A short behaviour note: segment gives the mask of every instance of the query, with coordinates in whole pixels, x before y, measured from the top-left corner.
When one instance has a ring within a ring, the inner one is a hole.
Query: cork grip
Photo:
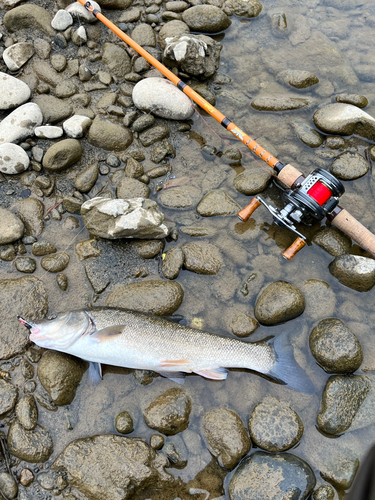
[[[290,188],[296,180],[296,179],[302,175],[302,173],[296,169],[296,168],[289,164],[287,164],[279,173],[277,177],[286,185]]]
[[[354,240],[360,246],[375,256],[375,235],[373,234],[358,221],[352,216],[344,209],[342,209],[331,222],[333,226],[334,226],[341,230]]]

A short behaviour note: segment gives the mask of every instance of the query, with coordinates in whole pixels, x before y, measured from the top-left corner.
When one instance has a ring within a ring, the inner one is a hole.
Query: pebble
[[[152,259],[162,252],[164,245],[164,240],[147,240],[145,241],[137,242],[135,243],[137,254],[144,259]]]
[[[54,253],[57,251],[56,247],[50,243],[46,241],[38,241],[34,243],[33,242],[31,249],[33,255],[38,256],[43,256]]]
[[[26,487],[30,485],[34,480],[34,475],[32,471],[29,469],[25,468],[21,470],[20,478],[20,482],[22,485]]]
[[[0,243],[1,245],[13,242],[21,238],[24,232],[24,225],[21,219],[11,212],[5,209],[0,207]]]
[[[11,383],[4,380],[0,379],[0,415],[3,415],[13,409],[16,403],[18,396],[18,389]]]
[[[295,131],[300,140],[308,146],[312,148],[316,148],[322,145],[324,138],[324,136],[309,126],[302,122],[296,122],[292,124]]]
[[[356,106],[350,104],[340,103],[334,103],[324,107],[315,112],[313,118],[315,125],[324,132],[331,134],[336,134],[345,136],[355,134],[361,137],[371,140],[375,140],[375,119],[367,113]]]
[[[169,128],[164,125],[157,125],[150,128],[143,132],[139,135],[139,139],[143,147],[148,147],[155,143],[155,142],[160,141],[165,138],[169,136]]]
[[[125,170],[125,175],[128,177],[132,178],[137,179],[143,175],[144,173],[143,165],[132,157],[130,157],[127,161],[126,167]]]
[[[62,273],[58,273],[56,277],[58,286],[62,291],[66,291],[68,288],[68,279],[66,275]]]
[[[138,7],[134,7],[129,9],[124,12],[122,12],[118,20],[119,23],[126,23],[124,24],[135,22],[139,20],[141,16],[142,12],[142,10]]]
[[[330,167],[330,172],[336,177],[341,180],[354,180],[359,178],[363,176],[367,173],[369,169],[369,165],[365,158],[358,153],[352,152],[345,152],[337,158],[333,162]]]
[[[21,68],[34,54],[34,48],[33,44],[26,42],[21,42],[13,45],[4,50],[3,54],[2,54],[4,62],[10,71],[15,72],[21,69]]]
[[[18,489],[16,481],[12,475],[13,474],[11,474],[7,472],[0,472],[0,490],[4,498],[8,500],[12,500],[16,498],[18,494]]]
[[[98,164],[92,164],[87,167],[75,177],[74,184],[76,189],[82,193],[86,193],[90,191],[95,184],[98,178],[99,174]]]
[[[244,313],[237,314],[235,319],[231,322],[230,327],[232,333],[238,337],[242,338],[247,337],[254,333],[259,326],[259,323],[252,317]]]
[[[125,50],[116,44],[110,43],[105,43],[103,47],[103,51],[102,60],[110,74],[118,78],[122,78],[126,75],[131,72],[131,61],[129,56]]]
[[[66,99],[60,99],[54,96],[50,95],[38,95],[34,97],[34,102],[40,107],[43,117],[43,122],[46,124],[51,124],[63,121],[64,120],[71,116],[73,112],[73,108]]]
[[[159,450],[163,447],[165,440],[164,436],[163,436],[159,434],[153,434],[150,439],[150,446],[155,450]]]
[[[304,431],[304,427],[300,417],[288,404],[273,397],[268,397],[256,406],[250,415],[248,425],[251,439],[258,447],[270,452],[280,452],[288,450],[298,444],[302,437]]]
[[[28,236],[38,237],[42,232],[44,228],[43,215],[44,217],[44,207],[43,203],[39,200],[30,196],[29,198],[21,200],[15,203],[12,207],[12,211],[16,213],[23,223],[25,228],[25,234]]]
[[[256,318],[262,325],[273,325],[285,322],[299,316],[305,310],[305,299],[303,293],[295,286],[284,281],[276,281],[266,286],[259,294],[256,300],[254,312]]]
[[[202,216],[209,217],[223,215],[236,215],[241,208],[225,191],[219,190],[213,190],[206,194],[199,203],[197,207],[197,212]]]
[[[178,283],[173,281],[157,280],[147,280],[118,286],[107,296],[106,305],[110,307],[118,307],[153,314],[159,316],[165,316],[172,315],[180,306],[183,300],[184,294],[182,286]]]
[[[11,454],[22,460],[24,460],[30,463],[36,463],[45,462],[49,458],[53,451],[53,442],[49,432],[43,427],[38,425],[32,430],[25,430],[19,421],[15,420],[10,426],[8,434],[8,448]]]
[[[88,134],[88,141],[94,146],[110,151],[122,151],[127,149],[133,140],[133,136],[131,131],[123,126],[119,123],[115,123],[107,119],[97,115],[93,121]]]
[[[162,272],[165,278],[172,280],[178,277],[180,271],[183,265],[184,261],[184,254],[182,249],[178,247],[174,247],[169,250],[163,255]]]
[[[375,284],[375,261],[372,259],[355,255],[341,255],[329,264],[329,271],[340,283],[352,289],[362,292],[366,292],[372,289]]]
[[[153,168],[147,171],[146,174],[149,178],[150,179],[154,179],[166,175],[173,170],[171,166],[167,164],[168,165],[161,165]]]
[[[28,85],[24,82],[14,77],[3,72],[0,72],[0,109],[5,110],[18,107],[26,102],[30,97],[31,91]]]
[[[358,458],[348,458],[344,457],[337,461],[333,462],[328,466],[326,465],[320,472],[323,479],[331,484],[340,491],[348,490],[352,485],[360,464]]]
[[[63,128],[67,136],[76,139],[81,138],[85,135],[91,124],[92,120],[86,116],[80,115],[75,115],[70,118],[63,123]]]
[[[75,139],[65,139],[54,144],[47,150],[43,158],[43,167],[50,172],[60,172],[65,170],[79,161],[82,155],[83,150],[79,141]]]
[[[201,425],[203,437],[210,452],[218,461],[221,467],[231,470],[235,468],[239,462],[251,449],[251,442],[241,418],[233,411],[226,408],[217,408],[210,411],[203,416]]]
[[[41,265],[43,269],[49,272],[55,273],[62,272],[67,266],[69,262],[70,258],[68,254],[64,252],[59,252],[52,255],[47,255],[41,259]]]
[[[307,281],[300,287],[305,297],[306,307],[304,314],[314,321],[318,321],[318,320],[333,316],[336,310],[336,295],[328,284],[320,280],[312,279]]]
[[[0,124],[0,144],[7,143],[17,143],[33,135],[34,133],[34,128],[41,125],[43,120],[42,112],[39,106],[34,103],[27,103],[20,106],[3,119]]]
[[[328,379],[322,395],[320,411],[317,417],[317,423],[320,430],[329,435],[339,435],[349,429],[358,411],[365,401],[370,388],[370,383],[367,377],[356,375],[333,375]]]
[[[354,94],[340,94],[336,96],[336,102],[349,104],[362,108],[366,107],[368,104],[368,100],[365,96]]]
[[[52,401],[59,406],[69,405],[73,401],[78,386],[81,381],[83,374],[87,368],[87,362],[67,354],[56,351],[47,350],[38,365],[38,377],[41,383],[51,397]]]
[[[146,79],[142,80],[134,86],[132,97],[135,106],[142,111],[151,112],[157,116],[168,119],[179,120],[185,120],[190,118],[194,113],[194,109],[189,98],[181,91],[167,80],[160,78],[153,78],[152,80]]]
[[[15,259],[16,255],[16,251],[14,245],[4,245],[1,247],[0,254],[0,259],[6,261],[11,261]]]
[[[289,453],[278,453],[272,454],[258,451],[244,459],[234,473],[229,484],[229,494],[230,500],[243,500],[247,499],[262,500],[271,500],[292,498],[296,500],[303,500],[309,497],[316,483],[316,479],[314,473],[309,465],[302,459]]]
[[[226,30],[231,24],[229,17],[220,9],[212,5],[196,5],[184,11],[182,15],[182,19],[188,26],[191,30],[206,33],[217,33]]]
[[[309,100],[304,98],[290,97],[286,96],[274,95],[270,95],[264,96],[257,97],[251,102],[251,106],[255,109],[259,111],[281,111],[299,109],[305,107],[309,105]]]
[[[36,261],[33,259],[29,257],[18,257],[15,262],[16,269],[21,272],[26,273],[33,273],[36,269]]]
[[[156,36],[154,31],[150,25],[145,23],[142,23],[137,25],[131,34],[131,38],[142,47],[156,47]]]
[[[115,427],[117,431],[118,432],[122,434],[129,434],[134,431],[134,427],[133,420],[129,412],[125,411],[123,411],[116,416],[115,423]]]
[[[29,394],[24,396],[18,401],[15,409],[16,415],[19,421],[23,427],[27,430],[32,430],[36,427],[38,419],[38,410],[34,396],[31,394]]]
[[[181,388],[173,388],[158,396],[143,412],[143,416],[148,427],[166,435],[174,435],[185,430],[188,426],[191,409],[191,399]]]
[[[352,247],[352,243],[350,238],[345,234],[339,230],[335,228],[331,227],[321,227],[318,231],[312,238],[312,242],[318,245],[324,250],[333,256],[336,257],[350,253]]]
[[[291,70],[285,70],[281,72],[276,76],[277,81],[279,81],[283,83],[288,84],[296,88],[300,89],[307,88],[320,82],[316,75],[312,73],[307,71]]]
[[[328,485],[322,485],[313,492],[312,497],[313,500],[334,500],[335,496],[335,493],[332,487]]]
[[[177,209],[185,209],[193,206],[196,196],[196,189],[189,189],[186,187],[176,187],[176,188],[161,191],[158,197],[158,200],[160,204],[168,208]]]
[[[59,10],[58,10],[53,19],[51,23],[52,28],[53,28],[58,31],[64,31],[70,26],[73,24],[73,19],[71,14],[65,10],[61,9]]]
[[[60,127],[56,126],[44,125],[45,126],[40,126],[35,128],[35,133],[36,137],[43,139],[55,139],[60,138],[63,134],[63,129]]]
[[[158,42],[162,49],[164,50],[166,46],[166,39],[169,38],[179,37],[190,33],[190,29],[186,23],[180,20],[173,20],[164,24],[160,31],[158,35]]]
[[[233,183],[236,190],[246,195],[254,195],[264,191],[267,188],[271,181],[271,173],[266,170],[262,168],[256,168],[249,170],[245,171],[236,176]]]
[[[196,243],[192,242],[185,245],[181,248],[184,256],[184,266],[185,268],[198,274],[211,275],[216,275],[221,269],[223,262],[220,252],[217,247],[209,243]]]
[[[78,17],[83,20],[87,21],[91,23],[96,22],[97,20],[96,16],[95,16],[91,13],[82,5],[76,2],[74,2],[67,6],[65,10],[69,13],[74,17]],[[99,4],[93,0],[89,0],[93,8],[98,11],[101,12],[101,8]]]

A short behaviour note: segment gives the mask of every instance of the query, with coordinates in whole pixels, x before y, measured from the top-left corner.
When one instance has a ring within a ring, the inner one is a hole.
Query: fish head
[[[89,315],[84,311],[72,311],[52,315],[45,319],[35,322],[29,322],[18,316],[20,322],[30,330],[30,340],[41,347],[54,349],[64,351],[66,350],[83,335],[92,333],[95,329],[92,321]]]

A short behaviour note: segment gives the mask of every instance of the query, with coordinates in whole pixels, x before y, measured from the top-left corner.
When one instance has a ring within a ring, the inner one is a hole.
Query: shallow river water
[[[308,280],[322,280],[330,287],[329,301],[309,300],[303,315],[284,324],[272,327],[260,326],[248,340],[256,341],[288,330],[298,361],[316,386],[316,393],[312,395],[301,394],[244,370],[232,370],[225,381],[214,381],[188,375],[183,388],[193,401],[188,433],[192,448],[188,453],[188,464],[183,470],[167,469],[185,482],[191,481],[213,459],[203,443],[200,426],[201,418],[208,410],[221,406],[234,410],[246,425],[252,409],[268,395],[289,403],[305,424],[303,437],[292,453],[305,460],[314,470],[318,486],[325,483],[319,473],[329,462],[341,460],[345,457],[362,459],[375,440],[375,419],[334,439],[323,435],[315,425],[322,394],[328,375],[317,365],[308,348],[308,336],[316,322],[327,317],[335,317],[344,321],[360,340],[364,351],[363,372],[370,373],[375,370],[374,325],[374,289],[364,293],[354,291],[339,283],[330,273],[328,267],[333,257],[316,245],[310,243],[290,262],[283,259],[280,253],[295,239],[287,231],[276,227],[265,207],[259,208],[248,223],[242,223],[236,216],[203,218],[196,213],[196,205],[190,209],[180,210],[163,209],[169,224],[177,229],[185,225],[199,224],[212,229],[214,236],[204,238],[220,249],[224,264],[217,276],[205,276],[182,270],[177,279],[184,289],[184,300],[178,311],[189,325],[225,336],[231,336],[229,325],[239,312],[253,315],[255,300],[260,287],[277,280],[287,281],[303,290]],[[292,124],[300,121],[314,128],[312,117],[316,110],[332,102],[338,93],[355,93],[368,97],[369,103],[365,111],[375,117],[375,49],[374,44],[375,8],[372,0],[263,0],[263,12],[254,20],[232,17],[232,24],[223,34],[214,36],[223,44],[219,72],[231,78],[230,84],[211,83],[217,97],[216,107],[284,163],[290,163],[306,174],[317,166],[328,169],[333,159],[324,156],[328,148],[309,149],[297,136]],[[175,386],[174,382],[158,377],[148,386],[141,386],[130,371],[105,367],[103,381],[97,387],[90,385],[86,372],[71,405],[53,412],[40,408],[38,423],[50,430],[54,443],[53,461],[69,443],[78,438],[115,432],[114,419],[121,411],[128,410],[133,417],[135,428],[131,435],[149,440],[154,431],[146,426],[141,413],[158,395]],[[176,149],[176,157],[170,160],[175,177],[189,177],[191,186],[195,186],[198,200],[211,189],[221,188],[242,207],[251,200],[234,189],[232,180],[245,168],[259,167],[251,153],[204,112],[200,112],[204,119],[195,112],[190,133],[172,133],[171,140]],[[56,287],[55,276],[47,273],[39,266],[34,274],[43,280],[48,291],[50,312],[82,307],[95,298],[95,305],[104,305],[113,285],[96,297],[74,250],[75,244],[90,237],[79,216],[79,228],[70,229],[61,221],[49,220],[42,237],[69,254],[72,260],[65,272],[69,281],[68,294]],[[371,170],[364,177],[345,184],[346,192],[339,203],[371,230],[375,230],[373,180]],[[310,105],[299,110],[279,112],[260,112],[251,107],[252,98],[270,94],[309,97]],[[288,88],[276,80],[276,76],[283,68],[312,71],[321,80],[318,85],[302,90]],[[243,154],[241,165],[230,166],[219,155],[208,155],[209,148],[214,146],[219,154],[229,148],[238,148]],[[288,24],[288,34],[280,36],[273,30],[270,15],[275,12],[285,12]],[[0,279],[22,276],[9,263],[0,262]],[[372,143],[360,139],[351,149],[362,154]],[[264,193],[266,198],[279,202],[279,189],[273,186]],[[228,499],[229,473],[224,483],[224,492],[212,491],[209,498],[223,496]],[[189,236],[179,233],[178,246],[193,241]],[[160,278],[156,260],[148,278]],[[1,204],[7,208],[13,202],[9,195]],[[319,227],[318,223],[306,232],[311,236]],[[354,245],[353,254],[364,255],[363,251]],[[246,296],[241,291],[246,282],[249,292]],[[151,198],[158,200],[159,193],[152,190]],[[166,251],[177,244],[173,241],[166,244]],[[105,186],[106,180],[100,177],[99,185]]]

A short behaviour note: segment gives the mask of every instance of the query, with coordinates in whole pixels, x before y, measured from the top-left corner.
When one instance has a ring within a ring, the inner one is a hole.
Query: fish
[[[30,322],[18,316],[18,320],[30,330],[30,340],[39,346],[67,353],[90,362],[91,377],[101,379],[101,363],[133,369],[152,370],[181,384],[186,374],[197,374],[208,379],[223,380],[227,378],[229,368],[248,369],[265,375],[295,390],[311,394],[315,392],[315,388],[307,375],[295,361],[292,347],[286,334],[282,333],[268,341],[256,342],[247,342],[232,338],[224,337],[182,325],[170,319],[125,309],[106,307],[95,307],[56,314],[37,322]]]

